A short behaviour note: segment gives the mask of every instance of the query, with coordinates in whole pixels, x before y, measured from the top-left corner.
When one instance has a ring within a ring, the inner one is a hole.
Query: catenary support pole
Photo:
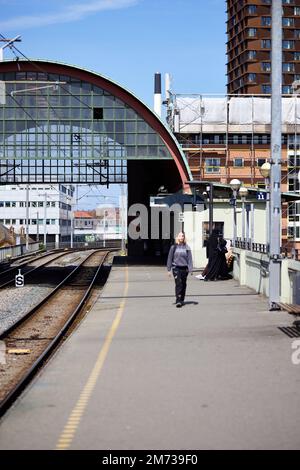
[[[253,245],[255,238],[254,233],[255,235],[255,208],[254,203],[251,203],[251,250],[253,250]]]
[[[25,233],[26,239],[26,251],[28,251],[29,247],[29,186],[27,183],[26,188],[26,235]]]
[[[45,248],[46,248],[47,238],[47,194],[45,191],[44,196],[44,234],[43,243]]]
[[[213,191],[213,185],[211,182],[206,188],[206,190],[208,194],[209,210],[209,235],[213,234],[212,233],[213,227],[213,196],[214,198]]]
[[[271,59],[272,72],[271,77],[272,94],[271,99],[271,160],[270,189],[270,240],[269,263],[269,310],[279,309],[278,304],[280,300],[281,262],[280,256],[281,236],[281,132],[282,116],[281,118],[282,84],[282,0],[272,0],[272,35],[271,40],[272,44]]]

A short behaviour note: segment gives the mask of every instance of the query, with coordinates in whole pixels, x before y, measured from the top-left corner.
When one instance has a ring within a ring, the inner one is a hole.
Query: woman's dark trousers
[[[186,267],[181,268],[175,267],[177,268],[173,268],[173,274],[175,281],[175,287],[176,303],[181,302],[183,302],[185,298],[187,282],[188,270]]]

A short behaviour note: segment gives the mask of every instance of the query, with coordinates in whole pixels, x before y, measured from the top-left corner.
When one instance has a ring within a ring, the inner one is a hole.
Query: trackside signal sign
[[[21,269],[20,268],[18,273],[15,277],[15,287],[24,287],[24,277],[21,273]]]

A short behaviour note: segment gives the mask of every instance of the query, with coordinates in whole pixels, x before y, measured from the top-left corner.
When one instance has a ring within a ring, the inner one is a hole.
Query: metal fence
[[[121,249],[122,247],[122,240],[118,239],[113,239],[111,240],[102,240],[95,242],[73,242],[72,247],[70,242],[61,242],[57,244],[55,243],[47,243],[46,248],[47,250],[60,249],[89,249],[110,248]]]
[[[29,243],[28,250],[26,250],[26,245],[24,244],[0,248],[0,262],[7,260],[7,259],[16,257],[31,252],[38,251],[39,249],[39,242],[31,242],[33,243]]]
[[[261,253],[268,253],[268,247],[266,244],[260,243],[255,243],[248,240],[238,239],[237,239],[235,243],[235,247],[238,248]]]
[[[268,254],[268,245],[260,243],[254,243],[247,240],[239,239],[237,239],[235,243],[235,247],[237,248],[255,252],[259,253]],[[281,247],[281,254],[283,258],[293,259],[296,260],[300,261],[300,250],[296,249],[293,247],[289,245],[284,245],[286,246]]]

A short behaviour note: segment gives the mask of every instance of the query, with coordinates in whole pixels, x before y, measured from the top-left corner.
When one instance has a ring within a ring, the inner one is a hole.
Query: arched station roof
[[[126,105],[134,110],[160,137],[173,159],[175,163],[181,179],[183,188],[188,189],[186,182],[192,179],[191,173],[184,154],[173,135],[159,117],[144,103],[132,93],[117,83],[95,72],[72,65],[52,61],[37,59],[32,60],[21,60],[5,61],[0,63],[0,78],[2,73],[15,72],[13,73],[32,72],[54,74],[58,74],[61,76],[68,76],[81,81],[89,83],[101,88],[118,99],[122,100]]]

